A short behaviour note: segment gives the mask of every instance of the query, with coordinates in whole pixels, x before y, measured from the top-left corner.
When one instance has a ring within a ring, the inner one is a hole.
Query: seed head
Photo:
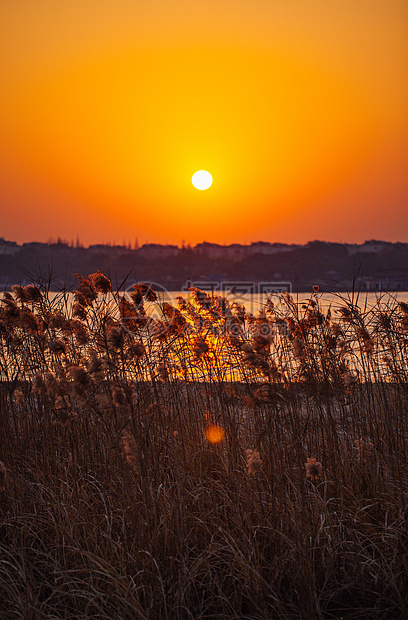
[[[168,369],[164,363],[162,363],[158,365],[157,368],[158,375],[161,381],[164,382],[168,381],[169,377]]]
[[[403,314],[408,315],[408,304],[404,302],[400,302],[399,305],[400,308]]]
[[[27,301],[27,298],[25,289],[26,288],[19,285],[13,285],[11,288],[17,300],[23,302]]]
[[[97,292],[95,288],[94,283],[90,280],[88,280],[82,276],[78,274],[73,275],[78,279],[79,283],[78,288],[74,291],[74,295],[75,301],[79,303],[84,306],[91,306],[97,297]]]
[[[46,390],[46,386],[43,378],[40,372],[37,372],[34,376],[32,382],[32,389],[33,391],[38,393],[45,392]]]
[[[72,319],[70,322],[70,328],[75,337],[75,339],[78,345],[83,345],[89,342],[89,335],[87,327],[82,322],[78,320]]]
[[[20,388],[18,388],[14,391],[13,398],[14,402],[18,405],[20,405],[24,404],[25,400],[24,394]]]
[[[120,349],[123,345],[124,339],[124,335],[122,329],[118,327],[113,327],[113,328],[109,330],[108,336],[107,338],[108,344],[111,349],[116,350]]]
[[[56,378],[51,372],[47,372],[44,376],[44,381],[47,391],[48,395],[53,396],[57,394],[59,386],[58,382]],[[39,384],[40,383],[40,379],[38,379]]]
[[[73,304],[72,311],[73,316],[79,318],[77,319],[85,320],[87,315],[85,305],[81,304],[78,300]]]
[[[97,372],[101,369],[101,367],[103,364],[103,360],[99,358],[98,357],[95,351],[91,350],[89,357],[89,360],[87,366],[87,372],[90,374]]]
[[[30,284],[24,287],[24,288],[26,299],[26,300],[34,303],[37,302],[41,301],[42,297],[42,294],[40,290],[37,286],[33,284]]]
[[[146,352],[143,343],[138,342],[134,342],[129,346],[127,350],[127,354],[130,359],[137,359],[135,360],[141,359]]]
[[[254,474],[260,470],[262,466],[262,461],[260,457],[259,451],[255,450],[247,449],[246,454],[248,474]]]
[[[88,278],[91,283],[92,283],[95,290],[104,294],[111,292],[112,288],[111,281],[103,274],[99,270],[97,272],[89,275]]]
[[[139,464],[139,460],[138,451],[134,437],[129,431],[123,431],[122,435],[122,439],[123,447],[126,459],[129,465],[133,468],[138,468]]]
[[[66,346],[64,342],[60,339],[51,339],[49,343],[49,348],[52,352],[57,354],[60,353],[65,353],[66,351]]]
[[[205,339],[206,338],[200,337],[199,337],[194,340],[192,345],[193,351],[195,358],[199,359],[202,355],[204,355],[208,352],[209,348],[208,344]]]
[[[308,458],[305,464],[306,472],[306,478],[312,481],[318,481],[322,475],[323,469],[321,463],[319,462],[314,458]]]
[[[85,369],[79,366],[72,365],[68,368],[68,372],[71,377],[73,381],[73,387],[76,394],[83,396],[85,393],[87,388],[90,384],[91,380],[88,374]]]
[[[305,355],[306,352],[305,347],[305,343],[303,339],[299,338],[295,338],[292,342],[293,349],[294,353],[294,356],[298,359],[302,359]]]
[[[357,336],[362,343],[364,351],[368,354],[369,354],[373,351],[374,345],[374,344],[370,335],[367,330],[363,327],[359,327],[356,331]]]
[[[270,397],[269,392],[269,385],[265,383],[258,388],[254,391],[254,397],[257,401],[266,402],[268,401]]]
[[[148,302],[149,301],[153,302],[157,300],[157,294],[151,289],[149,285],[142,283],[134,285],[133,284],[131,296],[134,302],[139,305],[144,297]]]

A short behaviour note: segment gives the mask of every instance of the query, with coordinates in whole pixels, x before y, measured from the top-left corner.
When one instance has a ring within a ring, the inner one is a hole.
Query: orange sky
[[[78,235],[84,244],[129,241],[171,243],[278,241],[300,243],[315,239],[349,242],[378,238],[393,241],[408,241],[408,133],[407,129],[408,3],[404,0],[142,0],[71,0],[65,3],[42,0],[3,0],[0,9],[0,164],[1,236],[19,242],[60,237],[70,240]],[[191,175],[198,169],[209,170],[215,182],[207,191],[196,190],[191,183]]]

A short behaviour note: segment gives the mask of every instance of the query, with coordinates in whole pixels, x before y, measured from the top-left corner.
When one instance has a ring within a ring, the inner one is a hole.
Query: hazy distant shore
[[[314,241],[304,245],[259,242],[248,245],[233,244],[225,246],[209,243],[180,247],[169,245],[147,244],[140,247],[131,247],[124,245],[95,245],[85,248],[78,243],[26,243],[20,246],[15,242],[0,239],[0,288],[7,291],[15,283],[23,284],[38,279],[51,282],[51,290],[73,287],[75,281],[72,274],[77,273],[84,275],[99,270],[111,277],[115,289],[137,282],[146,281],[170,291],[182,290],[189,284],[209,289],[212,285],[220,290],[224,283],[250,282],[256,286],[263,283],[289,286],[293,292],[309,292],[315,284],[323,291],[349,291],[355,288],[364,291],[408,291],[408,244],[372,240],[362,244],[343,244]]]

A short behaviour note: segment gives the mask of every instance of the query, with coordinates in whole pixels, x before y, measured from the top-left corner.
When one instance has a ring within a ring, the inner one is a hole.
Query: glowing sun
[[[192,179],[192,183],[194,187],[200,190],[205,190],[209,188],[212,184],[213,180],[211,174],[204,170],[199,170],[193,174]]]

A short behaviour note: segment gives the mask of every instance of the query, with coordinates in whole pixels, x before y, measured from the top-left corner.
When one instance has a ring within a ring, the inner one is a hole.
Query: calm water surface
[[[314,296],[322,310],[327,310],[330,306],[332,310],[344,305],[345,301],[352,302],[358,305],[362,311],[370,309],[378,304],[385,305],[396,301],[408,303],[408,291],[384,292],[366,292],[358,294],[346,293],[339,294],[335,293],[318,293]],[[284,298],[280,295],[275,294],[269,295],[254,293],[245,294],[240,292],[217,292],[216,290],[215,295],[225,296],[231,303],[236,302],[241,305],[245,306],[247,313],[257,314],[264,309],[268,296],[278,309],[285,304]],[[177,298],[181,297],[187,300],[192,298],[190,291],[168,291],[162,289],[157,292],[158,302],[166,302],[177,306]],[[312,297],[311,293],[292,294],[293,302],[301,304],[307,303]],[[53,292],[49,292],[49,298],[51,302],[59,300],[61,304],[64,297],[64,293]],[[66,293],[65,297],[67,309],[69,309],[73,301],[73,293]],[[155,304],[147,303],[146,306],[154,306]],[[0,298],[4,295],[0,292]],[[107,300],[112,296],[108,295]]]
[[[331,305],[332,310],[344,305],[344,301],[348,301],[358,305],[362,310],[371,308],[379,303],[384,304],[394,301],[408,303],[408,291],[397,291],[395,292],[373,292],[356,294],[348,293],[318,293],[314,296],[322,309],[325,310]],[[215,292],[215,295],[221,295],[226,297],[231,303],[236,302],[245,306],[247,312],[256,314],[264,308],[268,296],[278,307],[285,303],[281,295],[268,295],[256,293],[248,294],[224,292],[221,293]],[[158,296],[158,302],[166,302],[177,306],[177,298],[181,297],[187,300],[191,297],[191,291],[167,291],[163,289],[156,292]],[[292,294],[294,302],[299,303],[307,303],[313,296],[309,293]],[[61,293],[54,292],[49,294],[51,300],[57,297],[61,297]],[[68,293],[67,298],[68,304],[72,303],[73,297],[73,293]]]
[[[376,292],[354,294],[354,298],[351,293],[346,294],[326,293],[318,293],[315,297],[322,309],[328,309],[329,305],[333,309],[344,305],[345,300],[358,305],[363,311],[365,307],[370,308],[380,303],[385,304],[394,300],[408,303],[408,292],[399,292],[382,293]],[[256,314],[264,308],[268,296],[256,293],[247,295],[227,293],[223,295],[231,302],[236,302],[245,306],[247,312]],[[189,291],[161,292],[158,297],[160,301],[166,301],[173,304],[177,304],[177,297],[182,297],[187,300],[191,294]],[[292,295],[294,302],[299,303],[307,303],[313,296],[309,293],[302,293]],[[281,296],[277,295],[269,295],[271,300],[275,305],[280,306],[284,303]]]

